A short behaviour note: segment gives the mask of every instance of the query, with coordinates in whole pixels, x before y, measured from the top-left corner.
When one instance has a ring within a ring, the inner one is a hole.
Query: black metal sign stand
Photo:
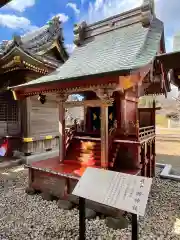
[[[138,240],[138,223],[137,214],[132,214],[132,240]]]
[[[79,197],[79,240],[85,240],[86,234],[85,235],[86,230],[85,215],[85,199],[81,197]],[[130,239],[134,240],[138,240],[138,223],[137,216],[136,214],[132,214],[132,238]]]
[[[85,240],[86,225],[85,220],[85,199],[81,197],[79,199],[79,240]]]

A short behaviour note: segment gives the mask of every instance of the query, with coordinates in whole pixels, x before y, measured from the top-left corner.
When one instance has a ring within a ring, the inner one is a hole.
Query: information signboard
[[[74,189],[72,194],[87,199],[106,205],[129,212],[137,215],[144,216],[148,198],[152,182],[151,178],[142,177],[123,173],[106,170],[102,169],[88,167],[82,176]]]

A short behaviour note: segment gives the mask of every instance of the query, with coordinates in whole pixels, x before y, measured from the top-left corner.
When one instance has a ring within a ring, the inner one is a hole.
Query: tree
[[[179,116],[177,112],[173,112],[166,114],[166,117],[170,119],[177,120],[179,119]]]

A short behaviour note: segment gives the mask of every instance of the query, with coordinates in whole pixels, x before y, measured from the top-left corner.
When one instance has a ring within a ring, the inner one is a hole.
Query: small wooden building
[[[55,99],[53,95],[50,97],[48,102],[44,105],[38,100],[38,96],[27,98],[21,101],[15,101],[11,90],[7,90],[7,87],[18,84],[21,84],[29,82],[33,79],[49,74],[64,63],[68,58],[67,52],[64,46],[64,42],[61,24],[58,17],[56,17],[44,26],[34,31],[23,36],[14,36],[13,40],[9,41],[3,41],[0,45],[0,76],[1,80],[0,85],[0,138],[8,138],[9,142],[9,150],[8,154],[11,155],[13,150],[18,150],[26,155],[30,153],[38,153],[54,147],[55,147],[57,141],[56,137],[59,137],[58,128],[58,108]]]
[[[164,37],[164,27],[162,22],[156,18],[154,11],[154,1],[150,0],[144,0],[142,6],[93,24],[88,25],[84,22],[74,27],[75,43],[77,46],[69,60],[59,68],[54,73],[32,81],[28,83],[11,88],[19,100],[28,98],[38,94],[46,94],[48,104],[48,94],[52,93],[56,94],[59,107],[59,113],[60,151],[59,157],[36,162],[28,166],[29,170],[29,187],[28,191],[40,190],[47,193],[47,191],[59,198],[72,197],[71,193],[78,180],[87,166],[102,168],[150,177],[154,177],[155,171],[155,104],[150,109],[138,109],[138,103],[139,97],[148,94],[166,94],[170,89],[170,84],[167,79],[167,74],[160,63],[156,59],[157,54],[165,52]],[[75,122],[74,126],[69,131],[65,130],[65,109],[74,107],[75,106],[84,106],[84,123],[80,126]],[[67,102],[67,97],[73,93],[78,93],[84,96],[84,100]]]

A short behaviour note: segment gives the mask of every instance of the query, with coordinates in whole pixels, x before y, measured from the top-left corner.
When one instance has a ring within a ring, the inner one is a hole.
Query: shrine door
[[[100,107],[92,107],[90,113],[91,129],[92,132],[100,132],[101,124],[101,111]],[[109,130],[113,125],[113,123],[115,119],[115,111],[114,106],[108,108],[108,122]]]

